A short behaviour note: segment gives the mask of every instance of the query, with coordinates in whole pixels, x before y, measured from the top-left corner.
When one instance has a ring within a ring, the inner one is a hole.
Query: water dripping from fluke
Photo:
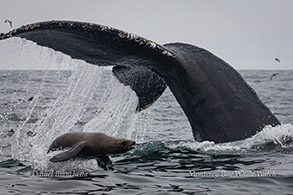
[[[96,163],[80,161],[72,161],[53,164],[48,162],[52,156],[46,154],[49,146],[54,139],[62,134],[72,131],[97,132],[102,132],[114,137],[133,138],[135,133],[137,117],[135,110],[138,103],[138,99],[135,93],[129,88],[120,83],[112,74],[111,69],[97,66],[92,66],[80,60],[71,60],[66,57],[61,57],[58,53],[46,48],[33,49],[35,44],[21,40],[21,45],[19,45],[19,52],[24,49],[29,50],[33,54],[27,56],[43,56],[41,60],[37,58],[30,59],[30,63],[48,62],[47,67],[51,65],[57,67],[69,63],[71,68],[67,69],[51,70],[49,67],[44,70],[26,70],[19,72],[9,72],[10,76],[6,78],[18,80],[21,73],[23,79],[21,88],[25,94],[16,94],[24,96],[29,92],[33,92],[29,101],[10,108],[9,112],[21,114],[26,119],[17,123],[14,121],[14,126],[15,132],[10,136],[2,135],[4,130],[1,131],[1,158],[6,159],[11,158],[30,163],[35,167],[47,168],[52,166],[57,168],[66,167],[76,167],[76,165],[84,167],[96,168]],[[4,128],[10,126],[11,121],[5,120]],[[13,61],[22,61],[15,54]],[[30,122],[32,118],[37,118],[32,122]],[[10,93],[7,98],[14,95]],[[13,81],[7,81],[7,83],[13,83]]]

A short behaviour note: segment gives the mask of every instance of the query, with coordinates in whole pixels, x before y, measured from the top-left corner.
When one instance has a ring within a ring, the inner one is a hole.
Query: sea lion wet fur
[[[136,142],[122,138],[115,138],[107,135],[103,133],[95,133],[75,132],[67,133],[60,136],[55,139],[50,146],[48,152],[57,150],[61,150],[67,148],[71,148],[64,152],[57,155],[50,159],[51,162],[58,162],[65,161],[71,158],[75,157],[79,157],[88,159],[95,158],[99,158],[108,154],[114,154],[123,153],[128,151],[134,148]]]

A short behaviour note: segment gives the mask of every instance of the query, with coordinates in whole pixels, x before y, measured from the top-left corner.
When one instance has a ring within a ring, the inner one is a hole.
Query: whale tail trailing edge
[[[179,43],[167,44],[162,46],[141,37],[119,30],[110,27],[88,23],[65,21],[52,21],[28,25],[0,35],[0,40],[15,36],[28,39],[35,42],[39,45],[48,47],[77,59],[83,60],[91,64],[102,66],[114,66],[112,70],[121,83],[132,88],[136,93],[139,99],[138,110],[142,110],[158,99],[168,85],[180,105],[183,109],[191,125],[195,140],[207,140],[217,142],[223,142],[234,141],[246,138],[261,130],[266,125],[276,125],[280,123],[267,107],[261,102],[254,91],[232,67],[219,58],[205,50],[191,45]]]

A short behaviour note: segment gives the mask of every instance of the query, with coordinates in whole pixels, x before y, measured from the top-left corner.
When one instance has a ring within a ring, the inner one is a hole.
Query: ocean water
[[[228,143],[216,144],[212,142],[204,142],[198,143],[193,140],[190,126],[184,114],[169,89],[149,108],[140,113],[135,113],[136,106],[138,101],[136,95],[130,88],[123,85],[113,76],[110,69],[89,65],[81,61],[59,58],[57,54],[49,54],[43,51],[52,60],[48,64],[63,63],[70,63],[72,67],[67,70],[0,70],[0,194],[292,194],[293,186],[293,140],[293,71],[242,70],[240,72],[248,83],[255,89],[261,99],[275,114],[282,121],[282,126],[272,127],[268,126],[262,131],[250,138],[240,141]],[[51,163],[49,160],[55,153],[46,153],[51,142],[58,136],[69,131],[102,132],[117,137],[123,137],[137,141],[135,149],[123,154],[110,156],[115,166],[113,171],[106,171],[99,168],[94,160],[85,161],[76,159],[60,163]],[[279,73],[271,81],[270,76],[274,73]],[[13,63],[6,59],[0,63]]]

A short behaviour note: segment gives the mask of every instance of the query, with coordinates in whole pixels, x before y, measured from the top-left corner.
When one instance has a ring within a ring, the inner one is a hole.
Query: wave
[[[257,149],[261,151],[263,149],[291,148],[293,145],[292,139],[293,137],[293,128],[292,124],[284,124],[274,127],[270,126],[266,126],[262,131],[251,137],[244,140],[236,141],[235,142],[221,143],[217,144],[213,142],[205,141],[201,142],[189,141],[181,141],[178,143],[170,143],[169,146],[172,149],[181,148],[181,147],[195,151],[203,152],[208,153],[220,153],[218,152],[227,153],[235,153],[235,154],[243,152],[248,152]]]

